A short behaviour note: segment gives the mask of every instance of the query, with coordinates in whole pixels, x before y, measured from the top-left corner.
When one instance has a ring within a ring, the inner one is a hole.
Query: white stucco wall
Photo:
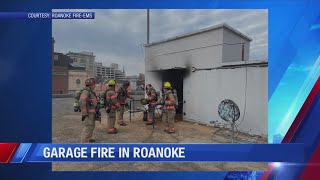
[[[200,34],[194,35],[188,37],[162,43],[152,46],[146,47],[145,56],[146,66],[146,70],[150,70],[169,69],[176,67],[182,67],[184,68],[188,66],[196,65],[203,68],[210,66],[210,67],[219,65],[221,61],[222,57],[222,45],[217,44],[222,44],[223,40],[223,30],[224,29],[220,28],[214,31],[211,31]],[[218,46],[211,46],[213,45],[217,45]],[[196,50],[189,50],[194,49]]]
[[[238,44],[240,43],[244,43],[244,61],[248,61],[249,59],[249,55],[250,41],[246,39],[243,38],[229,29],[225,28],[224,27],[223,34],[223,43],[224,41],[223,50],[223,58],[222,62],[232,62],[241,61],[242,59],[242,44]]]
[[[267,135],[268,113],[268,74],[267,67],[247,67],[247,87],[246,86],[246,68],[230,69],[225,69],[209,71],[198,71],[191,74],[191,75],[184,79],[184,100],[186,103],[184,104],[185,120],[200,122],[204,124],[208,124],[212,121],[218,121],[224,124],[224,121],[218,116],[218,105],[225,99],[231,99],[237,104],[240,110],[240,117],[236,124],[238,124],[242,121],[240,128],[247,132],[254,134]],[[245,104],[246,101],[246,111],[243,119]],[[245,89],[247,88],[247,92],[245,97]]]
[[[183,97],[186,102],[183,106],[183,112],[185,112],[184,120],[191,121],[196,121],[204,124],[208,124],[212,121],[222,121],[217,112],[219,103],[225,99],[232,99],[239,107],[241,115],[237,123],[243,119],[245,103],[246,102],[246,110],[244,119],[240,126],[241,129],[252,134],[267,135],[268,113],[268,67],[250,67],[246,68],[242,67],[235,69],[223,69],[207,71],[202,71],[190,72],[189,76],[185,77],[183,83]],[[161,70],[179,67],[191,69],[191,67],[202,68],[213,68],[222,66],[222,60],[226,60],[226,62],[231,62],[237,59],[241,61],[241,45],[235,46],[221,45],[219,46],[210,46],[215,44],[246,42],[244,54],[244,59],[248,61],[250,44],[248,40],[224,28],[220,28],[215,30],[194,35],[145,47],[146,74],[145,78],[147,84],[151,83],[158,92],[161,88],[162,79],[152,70]],[[247,88],[247,93],[245,102],[245,89]],[[247,87],[246,86],[246,70],[247,72]],[[200,48],[199,47],[209,46],[211,47]],[[182,51],[187,49],[193,50]]]
[[[80,90],[84,88],[85,86],[85,80],[89,78],[89,76],[88,72],[84,71],[73,70],[69,70],[68,73],[68,90],[72,91],[75,90]],[[77,84],[76,81],[78,79],[80,80],[80,84]]]

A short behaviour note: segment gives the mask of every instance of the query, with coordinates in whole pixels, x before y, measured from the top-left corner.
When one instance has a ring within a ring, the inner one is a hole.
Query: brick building
[[[94,56],[93,52],[88,52],[82,51],[84,52],[69,52],[65,55],[69,57],[73,60],[73,63],[83,66],[85,66],[86,69],[85,69],[90,77],[94,77],[95,73],[94,74],[95,68],[94,70],[95,64],[95,54]]]
[[[68,66],[58,66],[61,65],[57,62],[59,62],[59,54],[60,56],[62,55],[58,53],[54,53],[54,47],[55,41],[53,37],[52,39],[52,94],[62,94],[67,92],[68,90]]]

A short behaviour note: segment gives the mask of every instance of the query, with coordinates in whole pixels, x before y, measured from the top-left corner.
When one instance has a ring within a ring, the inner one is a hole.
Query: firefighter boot
[[[167,125],[165,125],[165,127],[163,131],[166,132],[170,131],[169,130],[169,126]]]
[[[117,123],[121,126],[126,126],[126,125],[123,119],[118,119]]]
[[[167,133],[170,134],[175,133],[175,129],[172,127],[168,129]]]
[[[153,125],[153,120],[152,119],[148,119],[147,123],[145,124],[148,125]]]
[[[107,130],[108,134],[117,134],[117,129],[116,128],[112,128]]]

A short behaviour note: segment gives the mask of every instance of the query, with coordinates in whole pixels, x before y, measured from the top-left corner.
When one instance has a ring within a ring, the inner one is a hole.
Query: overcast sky
[[[96,56],[96,62],[101,62],[108,67],[113,62],[120,64],[121,69],[124,64],[127,75],[138,75],[138,73],[144,73],[144,54],[142,44],[146,44],[146,10],[69,10],[72,11],[82,11],[95,12],[95,20],[53,20],[53,36],[56,40],[55,47],[55,51],[65,53],[69,51],[77,52],[84,51],[94,52]],[[150,10],[150,41],[153,42],[212,26],[217,24],[226,23],[253,39],[250,50],[250,60],[260,60],[268,58],[268,10]],[[67,11],[65,10],[55,10],[58,11]]]

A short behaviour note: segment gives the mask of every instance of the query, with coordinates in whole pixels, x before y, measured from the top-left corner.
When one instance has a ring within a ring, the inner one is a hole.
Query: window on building
[[[77,78],[76,83],[77,88],[79,88],[81,83],[80,79],[78,79]]]
[[[86,63],[85,59],[81,59],[80,63],[81,62],[82,63]]]
[[[58,55],[54,55],[54,61],[58,61]]]

